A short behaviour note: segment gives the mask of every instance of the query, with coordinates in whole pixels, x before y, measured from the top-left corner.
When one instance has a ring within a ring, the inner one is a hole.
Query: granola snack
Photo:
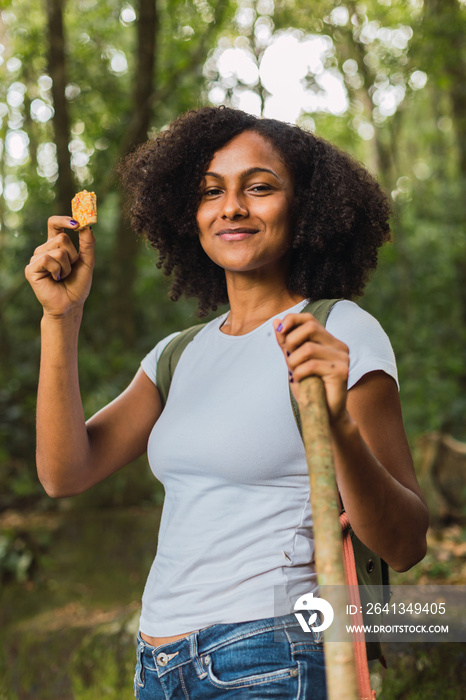
[[[72,218],[78,222],[79,226],[77,230],[79,230],[97,222],[96,196],[94,192],[90,192],[83,190],[75,195],[71,202],[72,208]]]

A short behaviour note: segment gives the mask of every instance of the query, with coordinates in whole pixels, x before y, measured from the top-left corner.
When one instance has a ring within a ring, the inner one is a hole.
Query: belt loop
[[[145,646],[142,642],[138,642],[137,655],[137,663],[136,668],[135,681],[140,688],[143,688],[145,684],[144,681],[144,668],[143,655]]]
[[[198,648],[198,633],[197,631],[192,634],[188,636],[189,643],[190,647],[190,656],[192,660],[197,674],[200,679],[207,677],[207,673],[204,669],[201,661],[199,657]]]

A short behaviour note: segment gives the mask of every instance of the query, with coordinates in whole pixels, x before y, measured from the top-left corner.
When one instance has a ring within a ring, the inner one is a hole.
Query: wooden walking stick
[[[343,559],[342,535],[339,520],[339,504],[333,460],[328,414],[324,384],[320,377],[311,376],[300,381],[299,404],[303,438],[309,471],[311,488],[311,500],[314,534],[316,570],[320,596],[332,605],[335,615],[332,625],[323,633],[326,664],[326,675],[329,700],[358,700],[358,687],[354,649],[352,641],[345,641],[345,613],[348,597]]]

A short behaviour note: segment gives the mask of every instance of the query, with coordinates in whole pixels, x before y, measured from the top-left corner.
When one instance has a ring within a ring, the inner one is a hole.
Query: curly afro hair
[[[199,304],[198,316],[203,316],[228,300],[224,270],[211,261],[200,246],[196,218],[204,173],[214,154],[236,136],[247,130],[257,132],[272,143],[294,177],[295,193],[292,214],[293,234],[288,283],[289,290],[311,299],[344,297],[350,299],[362,294],[369,272],[377,266],[377,250],[390,236],[389,222],[390,208],[388,199],[377,182],[362,165],[330,143],[300,128],[272,119],[261,119],[236,109],[205,107],[187,113],[175,120],[156,138],[141,145],[119,164],[119,174],[129,196],[131,224],[136,233],[144,235],[159,252],[158,266],[168,275],[173,274],[171,297],[175,301],[182,295],[197,297]]]

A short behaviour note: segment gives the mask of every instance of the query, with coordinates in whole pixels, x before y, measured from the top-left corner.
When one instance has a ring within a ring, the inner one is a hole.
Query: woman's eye
[[[221,193],[221,190],[217,188],[209,188],[204,191],[203,195],[207,197],[216,196]]]
[[[255,185],[250,188],[253,192],[263,193],[268,192],[272,189],[270,185],[262,184],[258,184],[260,185]]]

